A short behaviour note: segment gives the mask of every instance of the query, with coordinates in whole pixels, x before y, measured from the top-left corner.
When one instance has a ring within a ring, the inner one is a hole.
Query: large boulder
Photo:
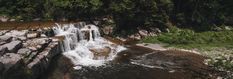
[[[3,45],[2,47],[6,47],[9,51],[9,52],[14,53],[16,53],[18,49],[20,49],[22,46],[22,42],[20,41],[13,41],[9,43]]]

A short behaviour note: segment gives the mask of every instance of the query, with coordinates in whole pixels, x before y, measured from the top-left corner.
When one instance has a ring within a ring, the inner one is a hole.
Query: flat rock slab
[[[7,35],[2,35],[4,36],[0,36],[0,41],[9,42],[12,40],[12,37]]]
[[[161,45],[162,44],[158,44],[144,43],[140,43],[142,44],[137,44],[135,45],[145,47],[155,50],[168,50]]]
[[[19,54],[24,57],[29,56],[32,51],[30,49],[24,48],[22,48],[18,50],[17,54]]]
[[[20,31],[16,30],[11,30],[11,31],[6,33],[5,35],[12,36],[13,37],[17,37],[15,38],[22,36],[23,36],[29,31],[25,30]]]
[[[5,68],[9,68],[14,65],[21,60],[21,56],[17,54],[13,53],[8,53],[4,54],[1,58],[0,56],[0,61],[3,65],[4,63]]]
[[[13,41],[9,43],[3,45],[2,47],[8,47],[6,48],[10,51],[8,52],[15,53],[16,53],[18,49],[22,47],[22,42],[20,41]]]
[[[27,36],[27,38],[31,39],[32,38],[36,38],[40,36],[40,33],[36,32],[31,32],[33,33],[29,33],[25,36]]]

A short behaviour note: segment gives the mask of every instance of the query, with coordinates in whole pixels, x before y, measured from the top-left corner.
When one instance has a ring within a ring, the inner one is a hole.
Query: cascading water
[[[71,60],[71,61],[77,66],[73,68],[79,69],[82,66],[99,66],[103,65],[107,62],[113,60],[117,53],[121,51],[127,49],[122,46],[118,45],[117,45],[101,37],[98,29],[99,28],[94,25],[87,25],[84,23],[80,23],[75,25],[73,24],[67,24],[59,25],[61,24],[56,24],[57,26],[53,28],[54,32],[55,32],[56,36],[64,36],[64,38],[62,48],[64,53],[63,54]]]

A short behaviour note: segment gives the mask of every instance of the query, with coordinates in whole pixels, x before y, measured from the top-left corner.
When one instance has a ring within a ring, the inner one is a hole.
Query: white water
[[[75,26],[74,24],[67,24],[59,25],[61,24],[56,24],[57,26],[53,28],[54,32],[55,32],[56,36],[64,36],[64,39],[62,47],[64,53],[63,53],[66,57],[70,58],[73,63],[74,64],[76,65],[75,69],[78,69],[82,67],[80,66],[99,66],[103,65],[107,62],[113,60],[117,53],[121,51],[127,49],[122,46],[117,45],[101,37],[98,29],[99,28],[94,25],[87,25],[84,23],[80,23]],[[93,52],[89,49],[97,49],[95,50],[102,49],[107,49],[105,48],[111,49],[110,52],[107,57],[103,56],[94,57],[94,52]]]

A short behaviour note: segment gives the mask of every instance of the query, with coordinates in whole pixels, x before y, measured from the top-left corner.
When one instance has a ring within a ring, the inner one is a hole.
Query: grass
[[[150,43],[163,43],[167,44],[168,47],[175,47],[188,49],[197,48],[207,48],[218,47],[233,48],[233,31],[216,31],[200,32],[198,33],[191,30],[185,29],[181,29],[175,28],[170,31],[172,32],[166,33],[161,33],[160,35],[152,37],[148,37],[144,38],[141,42]]]

